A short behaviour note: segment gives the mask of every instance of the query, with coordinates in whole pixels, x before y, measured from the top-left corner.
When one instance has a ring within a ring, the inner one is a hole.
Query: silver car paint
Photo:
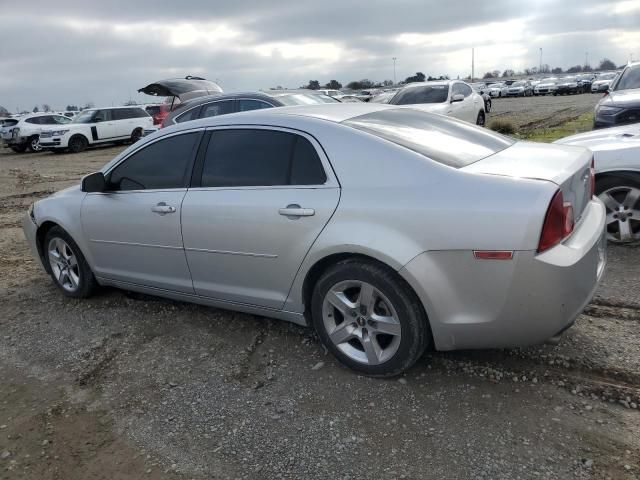
[[[377,259],[397,270],[417,292],[429,317],[437,348],[449,348],[523,345],[537,342],[573,320],[575,310],[590,299],[605,261],[596,261],[598,241],[604,228],[603,206],[597,201],[589,203],[574,234],[564,242],[541,255],[535,253],[546,208],[558,186],[552,179],[513,178],[507,168],[504,173],[495,165],[490,172],[475,173],[453,169],[429,160],[418,154],[368,134],[336,123],[359,114],[395,107],[385,105],[345,104],[308,107],[294,107],[248,112],[204,119],[164,129],[145,138],[122,153],[101,170],[107,172],[134,151],[155,140],[176,132],[229,125],[242,126],[258,125],[297,130],[314,137],[322,147],[340,184],[341,192],[338,208],[303,258],[290,259],[294,264],[259,272],[262,278],[280,278],[284,271],[297,271],[282,309],[275,307],[282,299],[278,294],[266,299],[263,306],[256,305],[250,294],[233,298],[217,298],[134,283],[131,279],[99,277],[101,283],[164,296],[279,318],[305,324],[303,286],[307,274],[316,262],[334,253],[360,253]],[[80,206],[85,195],[77,187],[37,202],[33,209],[38,226],[47,221],[59,223],[76,241],[93,269],[105,260],[97,259],[80,220]],[[475,260],[472,253],[474,249],[515,250],[514,260],[509,261]],[[557,166],[572,165],[586,151],[568,147],[555,160]],[[552,316],[547,319],[537,313],[541,297],[527,293],[535,286],[548,295],[544,300]],[[461,323],[455,303],[470,311],[478,310],[477,319]],[[25,233],[33,247],[36,227],[30,219],[24,219]],[[573,280],[579,287],[553,290],[542,286],[550,284],[566,285]],[[538,332],[530,335],[519,334],[520,329]],[[525,177],[531,177],[534,169],[520,172]],[[466,331],[464,324],[481,326]],[[389,157],[394,159],[393,168],[389,168]]]
[[[617,171],[623,171],[640,172],[640,123],[596,130],[566,137],[553,142],[559,145],[571,145],[589,148],[594,154],[595,167],[596,173],[601,173]]]

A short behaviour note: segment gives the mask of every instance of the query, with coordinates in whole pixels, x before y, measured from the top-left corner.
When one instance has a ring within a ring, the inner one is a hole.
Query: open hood
[[[189,99],[201,96],[215,94],[223,92],[222,88],[215,82],[199,77],[188,76],[183,78],[161,80],[150,84],[138,90],[139,92],[155,96],[177,97],[183,102]]]

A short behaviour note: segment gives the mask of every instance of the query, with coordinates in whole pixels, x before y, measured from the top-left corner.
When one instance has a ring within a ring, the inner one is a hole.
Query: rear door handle
[[[151,211],[160,215],[165,215],[167,214],[176,212],[176,208],[172,206],[167,205],[165,202],[161,202],[156,205],[152,207],[151,206]]]
[[[279,214],[285,216],[290,217],[294,217],[311,216],[315,215],[315,210],[310,208],[302,208],[297,204],[291,204],[284,208],[279,208]]]

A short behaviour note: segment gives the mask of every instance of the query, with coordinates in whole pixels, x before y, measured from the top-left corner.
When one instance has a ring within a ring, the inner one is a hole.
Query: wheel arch
[[[359,260],[376,264],[394,273],[398,281],[406,286],[407,290],[411,292],[420,305],[427,323],[427,327],[432,338],[432,331],[427,310],[418,293],[408,281],[399,273],[397,269],[376,257],[364,253],[352,252],[339,252],[327,255],[317,260],[307,271],[304,278],[301,289],[305,320],[310,324],[310,306],[314,288],[323,273],[333,266],[340,262],[348,259]]]
[[[44,252],[45,252],[44,241],[48,232],[54,227],[64,228],[57,223],[50,220],[47,220],[39,225],[36,231],[36,245],[38,253],[44,268],[50,274],[50,268],[49,264],[46,260]]]
[[[607,171],[597,172],[595,176],[596,188],[597,190],[598,182],[608,178],[614,177],[631,179],[640,182],[640,170],[637,171],[633,170],[609,170]]]

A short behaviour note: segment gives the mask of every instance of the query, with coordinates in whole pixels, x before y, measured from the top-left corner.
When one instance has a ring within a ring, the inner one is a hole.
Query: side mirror
[[[106,181],[103,172],[96,172],[86,176],[82,179],[81,190],[88,193],[97,192],[103,192],[106,187]]]
[[[463,94],[454,94],[451,99],[451,103],[463,101],[465,97],[464,96]]]

